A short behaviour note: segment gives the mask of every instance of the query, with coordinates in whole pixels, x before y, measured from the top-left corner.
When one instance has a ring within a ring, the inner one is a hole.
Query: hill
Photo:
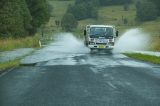
[[[154,37],[153,42],[154,43],[150,45],[155,45],[151,48],[158,50],[160,50],[159,46],[160,38],[160,17],[153,21],[141,22],[141,23],[136,21],[136,9],[135,4],[131,4],[130,6],[129,4],[129,8],[126,12],[124,9],[124,6],[122,5],[100,7],[98,10],[98,19],[87,19],[79,21],[79,24],[77,28],[74,33],[76,35],[80,37],[83,37],[83,31],[86,25],[91,24],[108,24],[115,25],[120,32],[120,34],[124,33],[127,30],[131,28],[141,28],[146,32],[150,34],[150,35]],[[56,26],[55,21],[56,20],[61,20],[61,19],[65,13],[66,10],[69,5],[74,4],[75,1],[73,0],[66,1],[58,0],[49,0],[49,3],[53,6],[53,10],[52,15],[53,15],[50,19],[48,26],[52,26],[52,29],[54,29],[54,31],[61,30],[61,28]],[[123,22],[126,21],[128,22]]]

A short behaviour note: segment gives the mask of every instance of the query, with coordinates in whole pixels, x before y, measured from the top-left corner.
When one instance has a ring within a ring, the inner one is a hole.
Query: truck
[[[115,26],[111,25],[87,25],[84,31],[84,35],[85,39],[84,42],[87,47],[90,48],[91,51],[96,50],[104,50],[111,51],[114,47],[117,36],[118,38],[118,33],[120,33],[116,30]]]

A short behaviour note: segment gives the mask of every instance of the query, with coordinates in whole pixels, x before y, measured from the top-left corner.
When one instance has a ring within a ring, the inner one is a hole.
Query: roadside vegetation
[[[16,59],[16,60],[3,63],[0,63],[0,74],[1,72],[2,71],[3,71],[10,68],[14,67],[19,66],[20,62],[20,59]]]
[[[83,31],[86,25],[91,24],[108,24],[115,25],[121,34],[128,29],[133,28],[141,28],[152,36],[151,43],[149,50],[160,51],[160,4],[160,0],[112,0],[112,2],[109,0],[1,0],[0,3],[0,35],[0,51],[12,50],[15,49],[20,48],[39,47],[39,39],[44,38],[48,38],[53,37],[53,33],[61,32],[65,31],[69,32],[73,32],[77,36],[83,38]],[[8,64],[13,64],[18,63],[16,59],[15,62],[11,62],[1,65],[4,67]]]
[[[27,56],[33,53],[34,51],[35,50],[32,51],[25,55],[20,57],[18,57],[13,60],[8,61],[1,63],[0,61],[0,73],[3,71],[7,70],[5,69],[10,69],[10,68],[19,66],[20,64],[21,59],[22,59]]]
[[[21,48],[34,48],[32,47],[36,48],[39,47],[39,43],[38,36],[32,36],[34,37],[30,37],[15,39],[11,38],[5,39],[1,39],[0,42],[0,51],[7,51],[16,49]]]
[[[39,37],[34,35],[37,35],[38,29],[44,24],[49,21],[49,16],[48,5],[47,0],[1,0],[0,3],[0,8],[1,6],[0,13],[0,51],[13,50],[13,49],[31,47],[38,47],[39,43],[38,44]]]
[[[39,37],[51,37],[47,35],[52,35],[56,32],[67,31],[72,32],[79,36],[83,37],[83,31],[84,27],[88,24],[110,24],[115,25],[121,34],[125,31],[130,28],[137,28],[135,27],[141,28],[149,33],[153,36],[156,36],[156,39],[160,36],[160,30],[159,32],[160,26],[160,15],[159,10],[160,12],[159,0],[117,0],[111,0],[113,1],[107,0],[33,0],[18,0],[20,1],[12,0],[2,0],[0,3],[1,8],[0,13],[2,14],[0,17],[0,38],[2,39],[7,38],[7,40],[16,38],[21,39],[27,36],[34,36],[38,31]],[[157,47],[151,46],[152,50],[155,48],[158,50]],[[159,43],[154,42],[154,45],[158,45]],[[11,7],[8,10],[7,7]],[[146,12],[150,10],[152,12]],[[13,16],[11,18],[7,16]],[[12,10],[14,12],[9,12]],[[158,42],[159,40],[154,40]]]
[[[140,60],[145,61],[156,64],[160,64],[160,57],[148,55],[137,53],[124,53],[126,56],[136,59]]]

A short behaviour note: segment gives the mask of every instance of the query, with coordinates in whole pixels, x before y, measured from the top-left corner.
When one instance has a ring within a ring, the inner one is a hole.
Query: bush
[[[95,2],[93,2],[89,0],[85,2],[85,0],[77,0],[74,6],[69,6],[68,11],[66,12],[71,13],[72,13],[77,20],[81,20],[89,18],[97,18],[98,17],[97,6],[99,4],[95,4],[99,2],[96,2],[96,0],[93,1]]]
[[[137,17],[138,21],[148,21],[153,20],[157,18],[157,9],[155,5],[151,2],[137,2],[136,6],[137,10],[136,9]]]
[[[68,32],[68,31],[72,31],[73,29],[77,27],[78,23],[76,19],[73,14],[69,13],[66,13],[63,17],[61,23],[62,29]]]
[[[129,7],[129,4],[125,3],[123,7],[124,9],[124,11],[128,11]]]

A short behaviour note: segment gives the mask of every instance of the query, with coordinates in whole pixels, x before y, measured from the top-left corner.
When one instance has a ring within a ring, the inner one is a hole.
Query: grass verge
[[[124,55],[125,55],[132,58],[144,61],[156,64],[160,64],[160,57],[149,55],[138,53],[124,53]]]
[[[0,63],[0,71],[3,71],[10,68],[14,67],[19,66],[20,62],[20,59],[15,59],[17,60],[9,61],[4,63]]]
[[[20,65],[20,63],[21,59],[35,52],[36,51],[32,51],[27,54],[23,56],[19,57],[14,60],[9,61],[2,63],[0,63],[0,75],[1,73],[2,72],[13,67],[16,67]]]
[[[1,39],[0,42],[0,51],[7,51],[19,48],[34,48],[39,47],[39,40],[38,36],[32,36],[34,37],[29,37],[17,39],[10,38],[8,39]]]

